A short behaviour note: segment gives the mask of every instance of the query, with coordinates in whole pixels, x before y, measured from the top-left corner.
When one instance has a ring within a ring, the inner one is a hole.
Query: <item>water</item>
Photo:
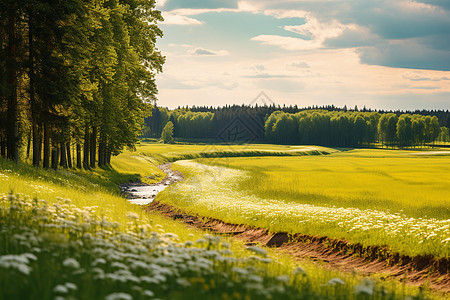
[[[120,187],[122,193],[126,194],[129,202],[138,205],[145,205],[149,204],[154,201],[157,195],[162,191],[172,184],[180,181],[184,179],[183,175],[178,171],[171,169],[172,163],[168,163],[157,166],[166,173],[166,175],[163,180],[155,184],[132,183],[122,184]]]

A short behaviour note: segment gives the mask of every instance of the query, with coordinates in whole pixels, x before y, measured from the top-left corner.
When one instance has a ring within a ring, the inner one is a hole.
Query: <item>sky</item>
[[[181,106],[222,106],[226,104],[256,104],[296,105],[300,107],[329,105],[390,110],[441,109],[450,109],[450,0],[203,0],[158,0],[157,7],[162,13],[165,20],[159,24],[165,35],[156,44],[166,58],[163,73],[157,76],[159,106],[174,108]],[[257,97],[263,92],[264,97]]]

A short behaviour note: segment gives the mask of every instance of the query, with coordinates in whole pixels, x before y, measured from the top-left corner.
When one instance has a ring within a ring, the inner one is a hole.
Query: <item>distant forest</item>
[[[298,108],[297,106],[259,106],[233,105],[215,108],[211,107],[188,107],[171,110],[155,106],[152,111],[151,116],[146,117],[143,129],[143,137],[152,138],[159,138],[164,127],[170,120],[174,126],[174,137],[182,139],[208,139],[223,142],[267,142],[281,144],[312,144],[328,146],[353,147],[381,142],[385,146],[396,146],[403,147],[418,146],[438,142],[449,142],[450,114],[449,110],[390,111],[353,108],[349,109],[332,106]]]

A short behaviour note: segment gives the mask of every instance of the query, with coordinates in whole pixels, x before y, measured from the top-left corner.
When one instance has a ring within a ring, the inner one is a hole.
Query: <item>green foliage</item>
[[[266,137],[269,142],[285,144],[313,144],[345,147],[362,145],[364,143],[372,143],[376,141],[376,130],[380,116],[378,113],[342,112],[333,112],[312,110],[291,114],[280,112],[275,112],[268,117],[265,124]]]
[[[161,136],[162,141],[165,143],[173,143],[174,141],[173,136],[173,132],[174,128],[173,123],[169,121],[165,126],[163,129]]]
[[[184,112],[176,113],[174,117],[176,117],[177,123],[177,135],[188,138],[196,138],[205,137],[205,133],[207,133],[211,131],[214,114],[207,112],[196,112],[196,113],[188,111],[189,112]]]
[[[405,147],[421,145],[435,141],[441,131],[437,117],[405,114],[401,114],[399,118],[395,113],[381,114],[374,112],[334,112],[313,110],[290,114],[278,111],[270,115],[265,122],[265,136],[269,142],[285,144],[313,144],[330,146],[351,147],[366,145],[380,141],[383,145]]]
[[[0,123],[0,139],[3,143],[5,127],[29,138],[28,144],[32,144],[33,164],[39,166],[43,150],[43,167],[49,167],[51,150],[60,154],[61,165],[67,168],[67,158],[73,159],[70,150],[74,142],[79,146],[84,143],[84,168],[95,167],[97,158],[100,165],[108,164],[112,155],[117,155],[126,147],[133,148],[138,141],[142,120],[157,92],[155,77],[162,69],[164,58],[156,47],[156,39],[163,34],[156,24],[163,20],[160,12],[155,10],[155,1],[128,0],[90,1],[71,0],[65,1],[27,0],[11,5],[5,0],[2,7],[9,7],[8,12],[0,14],[1,33],[0,50],[2,54],[10,48],[3,37],[21,35],[20,39],[12,39],[18,44],[14,47],[21,50],[10,57],[9,73],[14,74],[14,90],[22,89],[23,93],[14,96],[10,105],[3,106],[4,95],[3,89],[6,78],[0,77],[0,114],[6,107],[16,121],[19,115],[24,117],[25,121],[9,125]],[[14,21],[14,30],[3,32],[4,26],[10,19]],[[11,143],[19,144],[10,138]],[[20,110],[12,113],[11,109]],[[4,62],[1,55],[0,64]]]
[[[441,129],[440,133],[436,140],[440,142],[446,143],[450,142],[450,137],[449,128],[445,127],[441,127],[440,129]]]

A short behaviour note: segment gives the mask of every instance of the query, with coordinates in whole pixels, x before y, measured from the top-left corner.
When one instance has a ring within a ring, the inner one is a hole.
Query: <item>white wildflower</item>
[[[132,300],[133,298],[132,296],[126,293],[111,293],[105,297],[105,300]]]
[[[345,283],[344,281],[339,278],[333,278],[329,280],[328,283],[330,285],[344,285]]]
[[[143,295],[151,298],[154,297],[154,293],[153,292],[149,290],[144,290],[146,291],[143,291],[142,295],[143,293]]]
[[[139,218],[138,214],[132,212],[128,212],[127,214],[127,218],[131,220],[138,220]]]
[[[287,275],[281,275],[277,277],[276,276],[276,280],[284,283],[288,283],[290,281],[290,277]]]
[[[54,293],[66,294],[70,291],[69,290],[65,285],[58,285],[54,287],[53,290]]]
[[[263,256],[267,255],[267,251],[266,250],[256,246],[251,246],[247,248],[249,250],[255,253]]]
[[[63,264],[64,267],[72,268],[74,269],[78,269],[80,266],[79,262],[76,260],[72,258],[68,258],[64,260],[62,264]]]
[[[292,273],[295,275],[298,275],[307,276],[307,274],[306,270],[301,267],[296,267],[298,268],[294,269]]]

